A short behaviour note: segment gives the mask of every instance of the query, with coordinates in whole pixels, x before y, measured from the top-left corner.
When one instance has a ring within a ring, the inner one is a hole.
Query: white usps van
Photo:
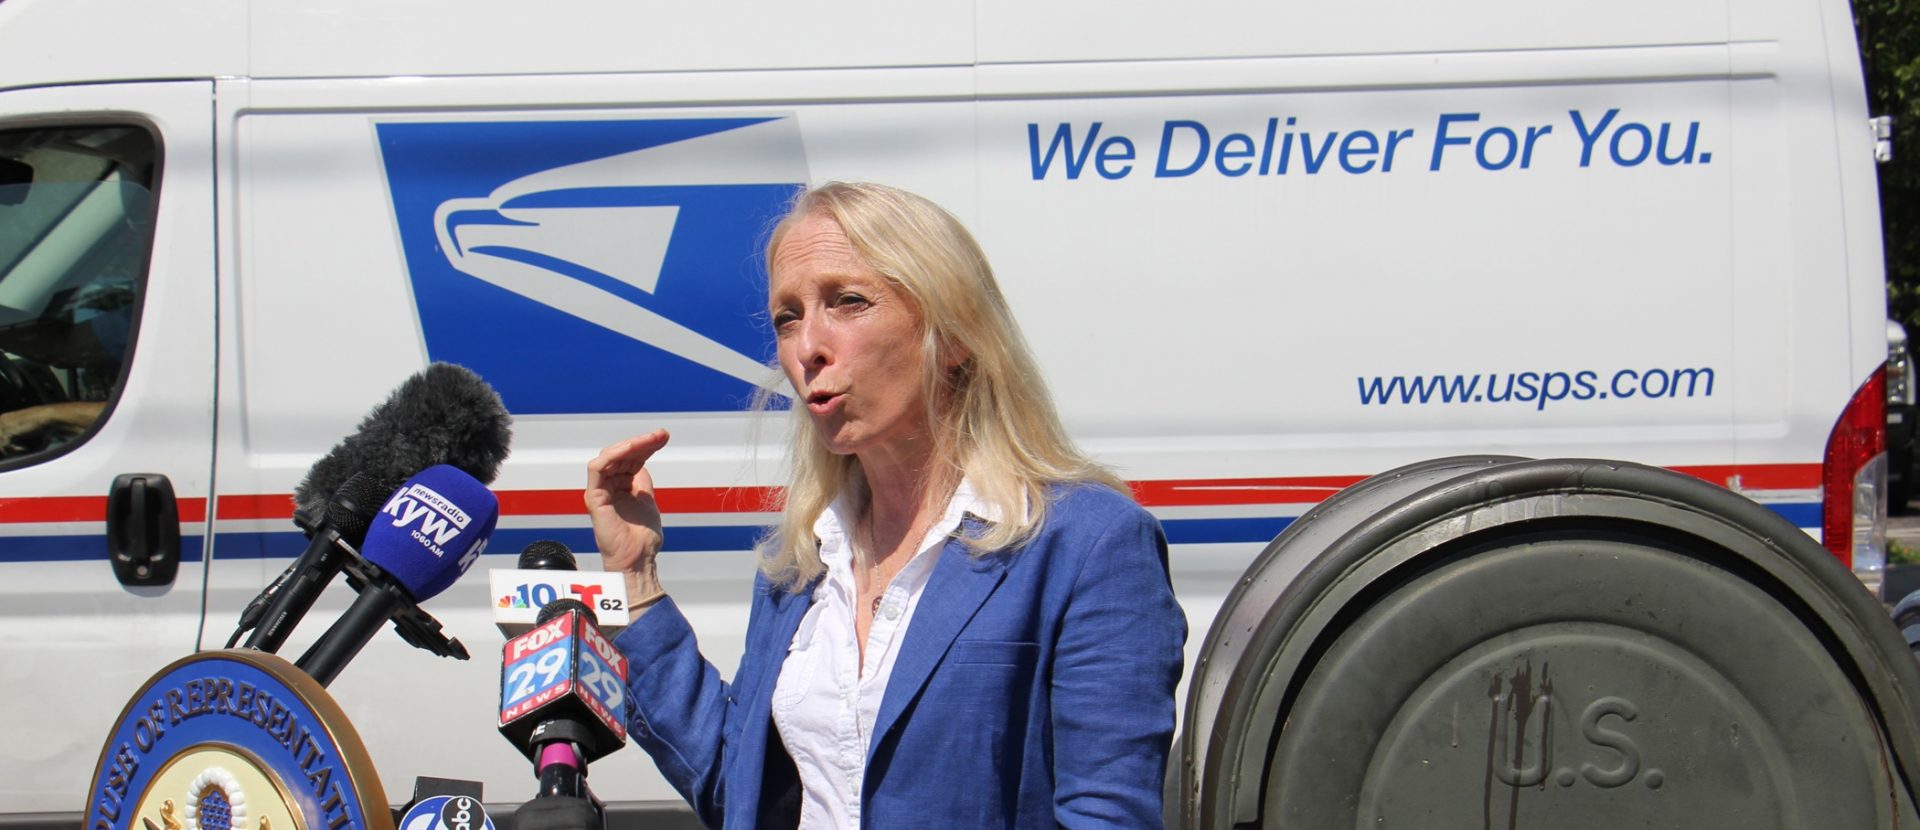
[[[467,365],[496,388],[514,417],[513,451],[497,481],[500,526],[478,568],[427,608],[476,654],[467,663],[431,657],[383,634],[332,685],[396,798],[421,774],[485,781],[489,801],[524,801],[535,784],[525,759],[492,730],[499,679],[485,570],[541,538],[592,550],[579,499],[584,463],[600,446],[649,426],[672,428],[674,444],[654,462],[669,531],[662,573],[723,671],[736,661],[764,495],[780,481],[780,428],[746,406],[772,373],[758,246],[793,187],[827,179],[879,180],[925,194],[959,214],[982,240],[1077,440],[1128,479],[1164,524],[1196,651],[1221,600],[1258,550],[1305,510],[1361,477],[1417,460],[1466,453],[1623,458],[1691,473],[1773,508],[1870,578],[1879,566],[1881,371],[1887,352],[1874,154],[1849,10],[1843,0],[1316,3],[1013,2],[728,4],[10,0],[0,4],[0,676],[0,807],[21,824],[77,815],[106,727],[142,680],[175,657],[224,644],[243,606],[303,548],[288,496],[307,468],[401,381],[435,360]],[[640,751],[595,764],[595,791],[616,803],[675,800]],[[352,596],[334,587],[283,652],[297,653]]]

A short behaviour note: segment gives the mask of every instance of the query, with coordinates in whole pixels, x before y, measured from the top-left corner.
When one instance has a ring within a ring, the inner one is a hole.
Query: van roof
[[[1530,0],[1418,0],[1382,19],[1376,4],[1199,2],[1172,7],[1140,0],[1035,4],[1011,0],[921,3],[827,1],[802,4],[754,4],[749,11],[728,3],[641,4],[608,0],[563,0],[539,3],[502,0],[412,0],[396,3],[326,0],[292,3],[252,3],[245,0],[4,0],[0,2],[0,80],[12,87],[99,81],[228,77],[281,78],[566,74],[801,68],[865,68],[1139,60],[1174,61],[1257,57],[1451,54],[1602,48],[1720,45],[1771,41],[1787,31],[1819,33],[1820,17],[1806,12],[1832,0],[1774,0],[1737,4],[1716,0],[1624,0],[1607,4],[1571,4],[1544,15]]]

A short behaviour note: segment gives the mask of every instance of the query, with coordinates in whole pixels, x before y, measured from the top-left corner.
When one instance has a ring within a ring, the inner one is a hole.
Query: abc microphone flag
[[[434,795],[421,800],[410,807],[401,819],[396,830],[495,830],[495,825],[482,803],[475,796],[461,795]]]

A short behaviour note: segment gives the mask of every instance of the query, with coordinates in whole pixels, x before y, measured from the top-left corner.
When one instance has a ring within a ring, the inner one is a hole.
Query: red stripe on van
[[[105,522],[108,499],[104,496],[69,496],[65,497],[0,498],[0,524],[67,522]],[[181,522],[198,523],[206,520],[206,498],[182,498],[177,500],[177,510]]]
[[[1154,481],[1138,481],[1128,483],[1137,501],[1148,507],[1319,503],[1345,487],[1364,479],[1360,476],[1323,476],[1318,477],[1264,478]]]
[[[291,495],[284,494],[266,495],[227,495],[220,498],[217,510],[219,518],[223,520],[268,519],[290,519],[293,514],[294,501]]]
[[[105,520],[107,499],[103,496],[74,497],[0,498],[0,522],[100,522]]]

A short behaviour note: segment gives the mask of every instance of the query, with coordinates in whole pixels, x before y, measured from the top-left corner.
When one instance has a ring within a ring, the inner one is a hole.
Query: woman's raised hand
[[[659,592],[654,560],[663,540],[660,512],[655,500],[653,479],[645,466],[650,457],[667,443],[670,435],[663,429],[614,443],[589,462],[584,500],[606,570],[627,573],[630,604],[637,605],[656,597]]]

